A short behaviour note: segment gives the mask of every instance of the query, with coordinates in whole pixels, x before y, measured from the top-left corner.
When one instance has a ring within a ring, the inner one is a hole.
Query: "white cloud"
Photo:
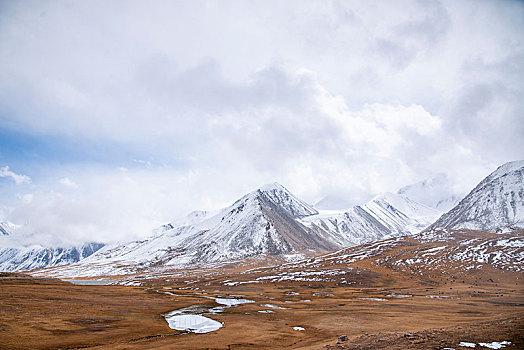
[[[21,174],[18,174],[14,172],[9,170],[9,166],[3,166],[5,167],[0,167],[0,177],[9,177],[13,179],[17,185],[23,184],[26,183],[30,183],[31,180],[29,176]]]
[[[65,187],[74,188],[78,188],[78,185],[73,181],[69,178],[68,177],[64,177],[59,180],[59,183],[65,186]]]
[[[13,220],[29,224],[35,232],[55,232],[63,236],[104,240],[145,235],[154,226],[193,209],[218,208],[264,183],[278,181],[312,203],[327,195],[343,196],[356,205],[375,194],[446,173],[459,191],[466,191],[502,162],[524,157],[524,123],[522,118],[524,87],[524,5],[515,1],[400,1],[298,1],[265,3],[234,1],[177,2],[161,1],[18,2],[4,3],[0,15],[0,127],[42,138],[51,143],[60,138],[73,139],[90,151],[93,145],[103,153],[120,152],[102,165],[91,159],[89,165],[72,155],[63,164],[36,162],[43,175],[32,174],[33,198],[5,211]],[[5,169],[17,184],[30,179]]]

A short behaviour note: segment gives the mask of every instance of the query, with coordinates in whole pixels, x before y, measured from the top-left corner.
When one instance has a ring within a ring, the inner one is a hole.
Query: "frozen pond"
[[[195,333],[206,333],[211,332],[217,330],[223,326],[222,323],[207,317],[201,315],[187,314],[177,314],[178,310],[176,310],[164,316],[168,323],[170,328],[175,330],[188,331]]]
[[[231,307],[236,306],[247,303],[251,303],[255,302],[253,300],[243,299],[238,299],[218,298],[211,298],[213,299],[219,304],[224,305],[227,307]]]
[[[62,279],[63,281],[71,283],[77,285],[109,285],[115,281],[107,280],[101,280],[103,279],[95,280],[91,280],[73,279]]]
[[[242,304],[255,302],[253,300],[228,298],[222,298],[198,295],[197,297],[201,297],[214,300],[220,306],[207,307],[204,305],[194,305],[184,308],[175,310],[169,313],[164,316],[170,328],[176,330],[187,331],[195,333],[207,333],[217,330],[224,325],[220,322],[203,315],[211,315],[223,312],[227,307],[235,307]],[[163,292],[167,294],[173,294],[168,292]]]

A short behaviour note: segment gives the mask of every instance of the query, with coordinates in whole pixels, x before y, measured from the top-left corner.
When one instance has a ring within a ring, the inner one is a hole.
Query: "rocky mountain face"
[[[390,193],[385,193],[374,198],[366,204],[353,207],[346,211],[338,213],[330,213],[312,216],[303,219],[302,221],[312,227],[324,230],[339,247],[349,247],[394,236],[414,234],[419,232],[439,217],[441,213],[437,210],[416,202],[406,197]]]
[[[158,228],[150,239],[103,247],[95,254],[72,266],[74,274],[83,273],[87,275],[129,273],[138,269],[159,266],[184,267],[267,256],[296,257],[321,253],[393,236],[418,232],[440,215],[438,211],[395,194],[386,194],[377,197],[365,205],[355,207],[345,212],[329,213],[321,213],[296,197],[283,187],[277,183],[264,186],[244,196],[228,207],[213,213],[198,211]]]
[[[6,248],[0,249],[0,271],[15,271],[28,270],[45,267],[65,265],[75,263],[91,255],[103,246],[103,244],[97,243],[88,243],[80,246],[61,248],[52,248],[36,246],[25,248]]]
[[[297,219],[318,213],[315,209],[297,198],[279,184],[271,184],[263,187],[244,196],[230,206],[215,213],[193,212],[186,218],[177,220],[158,229],[153,237],[143,241],[138,241],[106,247],[82,263],[108,263],[116,260],[121,264],[144,266],[165,265],[183,266],[199,263],[210,263],[220,261],[232,261],[262,255],[277,255],[290,254],[306,250],[325,251],[336,249],[337,245],[328,240],[319,232],[313,231]],[[182,223],[181,227],[176,225]]]
[[[78,245],[44,245],[36,243],[33,235],[25,233],[22,226],[13,224],[10,222],[0,222],[0,271],[19,271],[54,266],[58,266],[70,264],[77,262],[87,257],[95,252],[103,246],[103,244],[91,242]]]
[[[478,184],[471,192],[452,209],[443,215],[426,230],[445,228],[480,230],[494,232],[507,231],[524,228],[524,161],[516,161],[502,165]]]
[[[16,270],[73,263],[71,270],[78,276],[108,275],[134,273],[143,268],[162,266],[180,268],[268,256],[277,256],[281,258],[297,258],[400,236],[417,234],[433,223],[428,230],[453,228],[496,231],[524,228],[524,196],[523,181],[524,161],[504,164],[485,179],[450,211],[442,216],[439,210],[409,198],[404,194],[418,194],[420,198],[431,199],[433,206],[439,206],[441,196],[422,196],[423,189],[442,187],[434,184],[423,184],[404,188],[396,194],[388,193],[377,196],[367,203],[341,211],[318,211],[292,194],[282,186],[276,183],[264,186],[244,196],[229,206],[215,212],[195,211],[184,217],[157,228],[149,239],[105,246],[91,245],[86,248],[46,248],[0,251],[0,269]]]

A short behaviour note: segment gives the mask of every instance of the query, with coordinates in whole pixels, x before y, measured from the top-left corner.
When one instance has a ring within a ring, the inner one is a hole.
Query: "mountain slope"
[[[517,161],[504,164],[484,179],[462,200],[452,209],[440,217],[428,230],[440,228],[460,228],[490,231],[506,231],[524,227],[524,161]]]
[[[0,271],[19,271],[47,267],[71,264],[89,256],[101,248],[104,245],[100,243],[89,242],[82,244],[74,245],[58,242],[42,244],[42,241],[32,234],[25,232],[23,226],[14,224],[10,222],[0,222]]]
[[[71,267],[68,272],[62,269],[63,274],[74,275],[108,275],[133,273],[143,268],[159,266],[185,267],[220,262],[238,261],[247,258],[294,255],[300,254],[311,255],[373,241],[386,237],[418,232],[436,219],[440,212],[410,200],[405,197],[389,193],[378,196],[364,205],[355,207],[345,212],[339,213],[320,214],[312,207],[297,198],[277,183],[264,186],[244,196],[228,207],[214,213],[202,212],[193,212],[185,218],[178,219],[157,229],[149,239],[104,247],[96,253]]]
[[[110,267],[116,264],[139,267],[163,265],[183,266],[224,261],[231,261],[263,255],[279,255],[302,252],[307,250],[324,251],[335,249],[339,247],[323,237],[322,232],[315,232],[295,219],[318,213],[315,209],[291,194],[287,189],[276,183],[264,186],[244,196],[230,206],[215,213],[193,212],[187,218],[177,220],[158,229],[152,237],[146,240],[105,247],[97,253],[80,263],[91,266],[96,265],[105,270],[107,268],[114,272]]]
[[[335,242],[341,247],[347,247],[382,239],[386,237],[417,233],[426,227],[442,213],[437,210],[411,200],[406,197],[390,193],[385,193],[377,196],[367,203],[361,206],[356,206],[342,213],[332,213],[304,218],[302,221],[312,227],[319,228],[327,231]]]

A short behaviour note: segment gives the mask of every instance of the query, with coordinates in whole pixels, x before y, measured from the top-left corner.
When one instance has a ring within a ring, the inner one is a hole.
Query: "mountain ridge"
[[[153,235],[148,239],[103,247],[95,254],[77,263],[71,271],[89,274],[125,274],[144,268],[155,266],[187,267],[222,262],[237,261],[248,258],[281,257],[305,257],[392,236],[416,233],[431,222],[420,219],[430,214],[435,216],[436,210],[395,194],[384,194],[364,205],[355,207],[344,213],[339,213],[333,217],[320,213],[313,207],[297,198],[283,186],[275,183],[263,186],[243,196],[231,205],[216,212],[192,212],[185,218],[180,218],[155,230]],[[410,218],[416,213],[421,214],[419,218]]]
[[[426,229],[426,231],[444,228],[483,230],[493,232],[524,228],[524,160],[505,163],[500,166],[485,178],[465,197],[453,208]]]
[[[282,185],[275,183],[262,186],[248,193],[224,208],[213,212],[196,211],[159,227],[146,239],[103,246],[99,246],[88,255],[72,253],[72,257],[81,257],[78,262],[71,260],[77,272],[85,270],[85,274],[123,274],[135,272],[140,269],[155,266],[184,267],[274,256],[284,259],[288,257],[300,258],[353,246],[405,235],[412,235],[437,229],[454,228],[497,231],[524,227],[524,193],[523,184],[524,160],[502,165],[480,182],[460,203],[443,215],[436,209],[413,200],[399,193],[384,193],[376,196],[365,204],[355,206],[343,211],[320,211],[295,196]],[[44,262],[61,263],[66,260],[39,257],[50,253],[43,248],[45,252],[21,255],[12,251],[0,252],[0,268],[16,265],[6,262],[10,258],[24,268],[46,267]],[[39,266],[22,262],[21,256],[43,262]],[[57,250],[56,256],[63,254]]]

